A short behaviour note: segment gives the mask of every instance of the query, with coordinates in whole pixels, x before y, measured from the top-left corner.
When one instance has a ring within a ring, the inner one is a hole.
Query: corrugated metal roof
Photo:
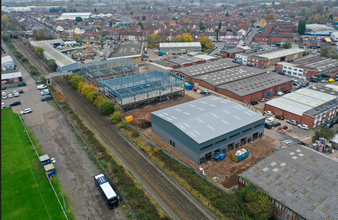
[[[338,161],[328,157],[323,154],[306,147],[298,145],[293,145],[275,152],[241,174],[239,175],[248,180],[253,184],[263,189],[271,197],[275,199],[303,217],[308,220],[331,219],[337,219],[338,213],[337,205],[338,203]]]
[[[306,51],[304,49],[294,48],[290,48],[292,49],[287,49],[279,51],[272,52],[270,53],[261,54],[258,56],[268,58],[270,60],[291,55],[301,53]]]
[[[253,111],[238,103],[225,99],[214,96],[209,96],[204,98],[185,103],[164,109],[157,111],[151,113],[172,124],[198,143],[200,144],[217,137],[228,133],[252,123],[265,119],[260,113]]]
[[[1,56],[1,63],[3,64],[9,62],[13,62],[13,59],[8,55],[4,56]]]
[[[201,46],[200,42],[186,42],[182,43],[160,43],[160,48],[166,48],[181,47],[201,47]]]
[[[22,73],[20,72],[15,72],[11,73],[1,74],[1,80],[8,79],[16,78],[18,77],[22,77]]]
[[[304,88],[275,99],[270,100],[266,104],[279,108],[297,115],[302,116],[304,112],[319,106],[336,98],[336,96],[325,93],[322,92]]]

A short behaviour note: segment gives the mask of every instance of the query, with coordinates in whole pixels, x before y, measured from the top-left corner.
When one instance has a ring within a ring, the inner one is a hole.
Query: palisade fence
[[[133,219],[138,219],[136,215],[132,209],[129,204],[120,191],[118,187],[104,168],[92,150],[84,139],[81,134],[76,128],[75,126],[62,108],[59,104],[55,97],[53,93],[51,93],[52,97],[53,97],[54,101],[57,105],[65,117],[76,133],[81,139],[84,144],[85,144],[84,148],[90,151],[91,154],[95,159],[100,168],[104,173],[106,177],[108,177],[110,183],[112,183],[112,185],[117,194],[123,201],[130,211],[132,215]]]

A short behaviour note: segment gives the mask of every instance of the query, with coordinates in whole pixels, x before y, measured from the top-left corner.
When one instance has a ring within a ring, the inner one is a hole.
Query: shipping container
[[[186,89],[188,90],[192,90],[193,86],[191,84],[187,84],[189,85],[186,85]]]
[[[248,157],[249,155],[250,150],[249,152],[249,150],[241,149],[242,150],[238,150],[236,153],[232,153],[232,157],[231,159],[235,162],[239,162]]]

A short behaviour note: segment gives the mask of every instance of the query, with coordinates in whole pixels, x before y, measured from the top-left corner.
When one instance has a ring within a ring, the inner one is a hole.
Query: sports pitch
[[[11,108],[1,109],[1,219],[8,220],[56,219],[66,219],[54,192],[51,187],[32,145],[17,114],[14,114]]]

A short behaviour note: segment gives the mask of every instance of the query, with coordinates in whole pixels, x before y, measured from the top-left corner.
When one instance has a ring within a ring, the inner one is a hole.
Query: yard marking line
[[[49,219],[51,219],[50,215],[44,200],[41,193],[40,189],[35,177],[33,172],[29,163],[29,161],[27,157],[26,153],[22,145],[22,143],[21,138],[18,139],[20,139],[20,142],[22,149],[23,150],[28,164],[30,168],[31,172],[33,176],[38,189],[40,194],[40,196],[43,202],[46,209],[47,213],[49,217]],[[16,132],[18,136],[18,138],[19,136],[20,137],[15,126],[14,123],[14,122],[15,121],[11,120]]]

